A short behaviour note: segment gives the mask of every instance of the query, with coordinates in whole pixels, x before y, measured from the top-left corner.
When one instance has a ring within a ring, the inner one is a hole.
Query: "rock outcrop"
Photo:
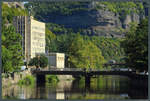
[[[121,15],[118,11],[118,13],[114,13],[114,12],[109,10],[106,6],[107,5],[102,4],[98,5],[103,9],[95,9],[96,7],[96,3],[93,2],[89,3],[85,3],[88,5],[86,6],[88,10],[72,12],[74,13],[67,15],[58,14],[54,13],[49,14],[48,12],[47,16],[46,16],[42,18],[38,18],[37,16],[37,19],[43,21],[47,23],[50,22],[62,25],[66,27],[67,28],[71,28],[75,30],[82,29],[85,34],[88,35],[93,35],[109,37],[122,37],[126,34],[123,33],[129,28],[129,24],[132,22],[136,22],[139,23],[141,19],[142,19],[146,16],[145,15],[137,13],[130,11],[133,13],[127,14],[121,13]]]

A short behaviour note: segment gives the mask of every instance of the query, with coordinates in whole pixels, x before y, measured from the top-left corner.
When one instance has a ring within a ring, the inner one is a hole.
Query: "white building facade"
[[[31,16],[16,16],[15,18],[14,16],[13,23],[14,27],[15,25],[16,31],[16,32],[21,34],[22,36],[22,45],[23,53],[21,53],[25,56],[24,59],[28,61],[32,58],[36,56],[36,54],[45,53],[45,23],[34,20],[35,19]]]

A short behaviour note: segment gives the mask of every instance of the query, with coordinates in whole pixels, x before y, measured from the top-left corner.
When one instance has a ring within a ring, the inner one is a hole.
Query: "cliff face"
[[[119,19],[119,15],[109,11],[99,10],[90,10],[92,11],[82,12],[78,12],[78,13],[67,16],[61,15],[52,15],[49,17],[44,19],[45,22],[50,22],[58,24],[63,25],[68,28],[79,29],[84,29],[84,33],[88,34],[89,35],[93,35],[109,37],[123,37],[124,35],[123,31],[121,31],[121,29],[124,30],[128,29],[131,22],[135,22],[139,23],[140,19],[144,18],[144,15],[139,15],[135,13],[134,13],[130,15],[126,15],[124,19],[122,21]]]
[[[104,9],[92,9],[96,6],[95,5],[94,3],[87,3],[87,6],[86,6],[88,10],[82,11],[83,10],[75,12],[74,12],[71,14],[67,15],[51,13],[46,14],[45,17],[39,18],[41,17],[35,16],[36,19],[43,21],[47,23],[50,22],[62,25],[66,27],[67,28],[71,28],[75,30],[82,29],[83,32],[88,35],[93,35],[109,37],[122,37],[124,36],[124,32],[129,28],[129,24],[132,22],[136,22],[139,23],[139,21],[145,17],[145,15],[138,13],[133,12],[129,14],[123,14],[125,13],[119,14],[121,13],[115,13],[111,11],[104,5],[99,5],[103,8],[106,8]]]

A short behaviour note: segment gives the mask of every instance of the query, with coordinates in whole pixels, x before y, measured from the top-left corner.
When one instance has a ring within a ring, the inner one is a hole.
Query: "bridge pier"
[[[90,81],[91,77],[89,76],[85,76],[85,88],[90,88],[90,84],[91,80]]]
[[[36,76],[36,83],[39,87],[39,85],[44,85],[46,81],[45,76],[46,75],[38,74]]]

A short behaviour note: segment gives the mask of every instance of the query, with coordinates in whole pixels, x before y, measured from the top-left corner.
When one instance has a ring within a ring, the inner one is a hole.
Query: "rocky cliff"
[[[124,36],[124,32],[129,28],[129,24],[132,22],[136,22],[139,23],[139,21],[145,17],[145,15],[144,11],[141,12],[139,8],[131,8],[127,8],[131,11],[130,12],[128,15],[123,9],[121,12],[114,12],[109,9],[106,4],[100,4],[99,2],[99,9],[97,9],[97,3],[95,2],[86,2],[82,8],[87,9],[85,10],[72,11],[71,14],[59,14],[58,11],[53,11],[51,12],[47,11],[44,7],[43,11],[45,10],[44,14],[41,12],[41,15],[39,13],[39,11],[35,11],[36,7],[34,7],[35,13],[35,18],[36,18],[47,23],[49,22],[54,23],[65,26],[67,28],[71,28],[75,30],[82,29],[82,32],[87,34],[88,35],[93,35],[109,37],[122,37]],[[68,6],[64,9],[71,9],[76,7],[69,8]],[[47,9],[50,9],[50,6],[47,6]],[[78,5],[78,9],[82,7]],[[40,16],[42,15],[42,14],[45,16]],[[62,4],[58,5],[61,6],[61,5]],[[62,9],[57,9],[60,10]],[[136,13],[135,10],[135,9],[136,9]],[[40,5],[42,5],[41,3]],[[83,3],[82,4],[83,6]]]

